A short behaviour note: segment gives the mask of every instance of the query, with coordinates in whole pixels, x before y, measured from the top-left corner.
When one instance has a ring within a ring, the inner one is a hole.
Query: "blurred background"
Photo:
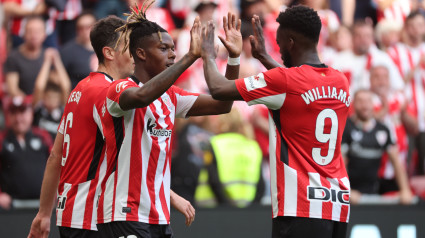
[[[222,18],[229,11],[237,14],[242,20],[243,51],[241,58],[240,78],[258,74],[266,69],[251,55],[249,37],[253,32],[250,21],[254,14],[259,15],[262,22],[267,51],[276,60],[282,64],[275,34],[278,25],[275,20],[280,12],[293,5],[302,4],[315,9],[323,22],[318,48],[322,62],[344,73],[349,81],[351,96],[356,95],[352,103],[349,122],[344,134],[342,149],[352,187],[352,204],[350,237],[425,237],[425,233],[420,226],[424,220],[425,172],[425,0],[267,0],[157,0],[147,13],[148,19],[157,22],[168,31],[175,41],[177,59],[188,51],[190,39],[190,28],[195,17],[199,15],[202,22],[215,20],[217,33],[223,35]],[[0,231],[8,231],[9,237],[18,237],[27,232],[36,211],[45,164],[69,93],[81,79],[97,69],[97,60],[90,43],[89,32],[96,20],[113,14],[121,17],[134,4],[142,5],[144,0],[0,0],[0,221]],[[183,227],[182,217],[174,212],[172,222],[176,235],[183,237],[218,237],[268,237],[271,231],[268,136],[268,110],[262,106],[249,107],[243,102],[236,102],[230,114],[221,116],[197,117],[175,121],[174,150],[172,164],[172,189],[197,206],[197,219],[191,229]],[[202,60],[198,59],[179,79],[175,84],[189,91],[209,93],[203,75]],[[227,61],[227,51],[221,46],[217,60],[218,68],[224,73]],[[234,235],[219,232],[235,230]],[[378,123],[386,130],[375,130]],[[213,231],[204,234],[205,229]]]

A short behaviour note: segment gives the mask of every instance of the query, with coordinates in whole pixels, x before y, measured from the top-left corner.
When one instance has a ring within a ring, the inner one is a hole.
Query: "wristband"
[[[233,66],[241,65],[240,64],[240,57],[235,58],[231,58],[229,55],[227,64]]]

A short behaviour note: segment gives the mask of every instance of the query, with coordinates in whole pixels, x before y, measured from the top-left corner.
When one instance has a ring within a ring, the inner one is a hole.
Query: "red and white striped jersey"
[[[383,11],[379,9],[377,10],[377,14],[378,22],[384,20],[388,20],[392,22],[395,22],[401,25],[403,25],[406,18],[409,14],[411,10],[411,1],[401,0],[395,0],[390,6],[383,10]],[[376,1],[378,0],[373,0]]]
[[[421,58],[425,55],[425,43],[420,44],[419,46],[414,48],[407,45],[403,43],[398,43],[387,50],[388,55],[389,55],[397,67],[402,77],[406,77],[412,69],[416,68],[419,63]]]
[[[59,20],[74,20],[81,14],[83,9],[81,0],[67,0],[64,11],[62,12],[60,12],[56,11],[56,19]]]
[[[106,108],[104,107],[107,90],[112,81],[111,78],[103,73],[92,73],[86,78],[81,81],[71,93],[68,99],[62,119],[61,125],[58,130],[64,137],[61,174],[58,190],[58,203],[56,212],[57,222],[57,226],[69,227],[83,229],[96,230],[96,207],[97,195],[102,180],[106,172],[107,165],[105,158],[105,151],[103,133],[100,118]]]
[[[390,82],[391,88],[396,90],[400,90],[404,89],[404,82],[393,62],[388,55],[388,54],[380,50],[374,45],[369,48],[369,53],[364,55],[357,55],[350,51],[339,52],[335,57],[333,61],[332,67],[344,73],[349,81],[350,83],[350,89],[352,93],[359,89],[363,88],[370,89],[370,74],[369,72],[372,67],[379,66],[384,66],[388,68],[390,76]]]
[[[406,97],[408,101],[412,101],[414,103],[409,103],[410,111],[415,115],[418,122],[418,128],[420,132],[425,132],[425,65],[421,65],[414,73],[413,79],[411,81],[407,86],[406,92]]]
[[[349,222],[349,204],[350,184],[341,153],[341,141],[351,100],[347,79],[342,73],[323,65],[315,67],[308,65],[303,65],[299,67],[286,68],[277,68],[267,71],[256,76],[236,80],[236,87],[243,98],[249,105],[260,104],[266,105],[269,110],[269,123],[271,190],[273,217],[282,216],[290,216],[325,219],[343,222]]]
[[[399,154],[401,160],[401,164],[406,165],[406,162],[408,150],[408,138],[407,133],[401,120],[401,116],[402,110],[406,103],[405,97],[403,93],[398,91],[393,91],[387,95],[388,110],[382,121],[388,128],[391,134],[392,140],[397,143]],[[393,179],[395,175],[394,173],[394,169],[387,155],[382,157],[381,166],[378,172],[379,173],[379,177],[387,179]],[[375,112],[379,112],[383,107],[381,99],[376,95],[374,95],[373,100],[374,108]]]
[[[22,37],[24,33],[25,29],[26,22],[26,18],[20,17],[15,17],[11,19],[10,24],[10,31],[12,35],[18,36]],[[34,10],[39,3],[43,2],[45,1],[39,0],[5,0],[2,2],[14,2],[18,4],[25,9],[30,10]],[[56,11],[54,8],[48,8],[48,14],[49,18],[46,22],[46,34],[49,35],[54,31],[55,25],[55,20],[54,16]]]
[[[169,224],[170,218],[170,180],[171,158],[171,138],[175,117],[184,117],[197,99],[198,94],[189,93],[177,87],[173,86],[147,107],[134,109],[125,111],[121,109],[119,102],[121,94],[129,88],[144,86],[135,78],[127,78],[112,83],[107,94],[107,109],[115,121],[115,127],[105,127],[105,134],[107,143],[113,143],[122,139],[122,143],[117,146],[118,155],[115,164],[108,163],[113,169],[107,169],[112,173],[105,176],[106,184],[100,198],[98,210],[103,209],[103,214],[98,219],[97,223],[106,223],[114,221],[134,221],[152,224]],[[117,130],[118,126],[125,131]],[[117,138],[110,138],[111,134]]]

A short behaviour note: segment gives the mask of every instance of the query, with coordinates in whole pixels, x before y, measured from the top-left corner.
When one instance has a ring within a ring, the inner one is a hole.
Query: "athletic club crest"
[[[386,132],[381,130],[379,131],[377,131],[376,135],[376,139],[380,146],[383,146],[386,142],[388,138],[388,136]]]

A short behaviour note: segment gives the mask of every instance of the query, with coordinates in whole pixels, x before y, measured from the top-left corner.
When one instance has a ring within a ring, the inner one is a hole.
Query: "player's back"
[[[101,73],[91,73],[88,77],[82,80],[71,93],[66,104],[59,132],[64,135],[63,152],[61,164],[62,166],[60,182],[58,190],[57,225],[76,228],[91,229],[96,229],[95,218],[95,208],[94,204],[96,190],[100,182],[99,174],[103,175],[106,169],[106,165],[104,160],[105,154],[104,142],[100,120],[108,86],[112,81],[105,75]]]

